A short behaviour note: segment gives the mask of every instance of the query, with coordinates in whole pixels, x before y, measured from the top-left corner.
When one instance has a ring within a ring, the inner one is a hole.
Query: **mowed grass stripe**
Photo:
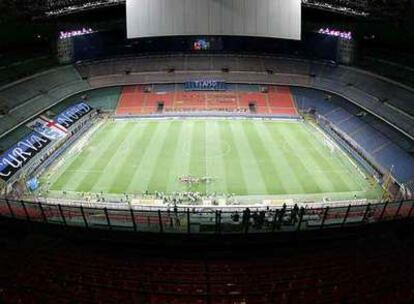
[[[177,141],[177,149],[173,159],[172,157],[170,160],[172,164],[170,175],[170,177],[166,186],[166,192],[171,193],[177,191],[186,191],[187,187],[183,184],[179,182],[178,178],[182,176],[189,175],[190,170],[191,148],[194,121],[180,121],[181,125],[179,135]]]
[[[118,170],[114,172],[114,177],[110,186],[109,191],[115,193],[121,193],[125,192],[133,177],[139,165],[151,139],[153,136],[155,131],[158,124],[157,122],[151,122],[143,122],[137,123],[137,125],[141,131],[137,136],[131,148],[126,155],[120,162]]]
[[[206,125],[206,134],[205,138],[206,152],[206,172],[208,176],[213,178],[212,184],[207,184],[207,192],[210,193],[217,192],[222,194],[228,192],[227,187],[227,181],[226,177],[225,170],[224,158],[226,154],[230,152],[228,146],[223,147],[220,136],[220,123],[217,121],[212,121]]]
[[[103,149],[103,153],[98,156],[96,155],[91,155],[88,162],[92,164],[93,170],[87,171],[79,181],[76,186],[75,190],[79,192],[90,192],[92,188],[102,174],[105,167],[112,156],[113,156],[114,152],[124,140],[127,135],[130,124],[126,122],[123,126],[118,129],[116,133],[114,133],[112,137],[107,140],[107,145]]]
[[[274,166],[271,155],[267,152],[266,145],[262,140],[260,135],[262,127],[258,123],[250,121],[243,124],[243,129],[251,150],[254,154],[257,166],[260,170],[262,178],[265,184],[267,193],[286,193],[286,189],[284,188],[276,166]]]
[[[298,194],[310,193],[321,196],[330,193],[349,193],[350,198],[358,190],[366,191],[370,189],[369,183],[361,177],[348,159],[339,151],[332,153],[324,143],[323,135],[302,123],[224,120],[194,120],[106,122],[90,137],[86,146],[76,156],[73,148],[65,156],[67,161],[60,167],[51,167],[50,171],[45,172],[45,176],[51,174],[52,190],[65,191],[121,193],[126,192],[139,194],[147,190],[151,192],[158,191],[169,193],[177,191],[197,191],[211,193],[234,193],[238,195]],[[211,184],[189,187],[179,182],[177,177],[186,175],[216,177]],[[372,187],[371,192],[378,191]]]
[[[357,189],[360,191],[365,191],[366,189],[367,188],[362,185],[366,184],[366,180],[364,178],[361,174],[354,166],[348,158],[344,155],[342,151],[337,151],[333,154],[337,157],[337,162],[340,163],[344,171],[342,174],[344,179],[348,186],[352,189]]]
[[[70,165],[69,167],[65,168],[64,173],[56,180],[51,189],[54,190],[67,190],[74,191],[78,185],[79,181],[90,171],[95,170],[94,163],[90,161],[92,159],[101,157],[107,147],[111,143],[106,139],[110,139],[121,131],[119,125],[115,125],[110,123],[107,123],[102,126],[102,129],[95,133],[87,147],[86,145],[81,152]]]
[[[329,153],[329,158],[331,165],[332,170],[337,172],[335,173],[340,176],[349,189],[354,190],[364,190],[360,183],[363,183],[362,178],[353,166],[351,162],[344,156],[342,151],[338,150],[331,152],[326,145],[319,145],[317,150],[321,153]],[[303,130],[312,134],[312,136],[308,139],[317,142],[322,142],[326,139],[312,126],[305,126],[308,127]]]
[[[231,130],[234,138],[237,143],[237,149],[244,176],[246,183],[248,194],[252,195],[269,194],[264,178],[258,166],[259,164],[256,158],[256,156],[253,152],[249,143],[246,135],[243,129],[244,121],[236,121],[231,123]]]
[[[326,190],[328,192],[343,192],[352,190],[343,179],[342,174],[344,172],[338,173],[338,167],[341,168],[342,166],[339,162],[335,162],[336,158],[331,156],[329,149],[325,146],[317,145],[314,136],[311,131],[306,128],[299,129],[297,140],[300,141],[307,146],[313,146],[316,148],[309,150],[310,161],[315,165],[315,174],[317,174],[316,170],[319,169],[322,176],[330,191]],[[320,150],[324,147],[324,153]]]
[[[273,138],[269,129],[269,125],[276,122],[265,122],[261,121],[254,125],[256,129],[257,136],[260,137],[263,145],[263,149],[266,150],[275,171],[274,176],[275,174],[277,178],[277,182],[283,184],[283,192],[278,192],[281,194],[288,194],[303,193],[304,190],[298,177],[295,170],[292,170],[291,166],[296,164],[289,163],[289,161],[285,154],[285,151],[281,148],[284,144],[283,139],[277,138]]]
[[[58,168],[58,170],[53,174],[51,179],[53,182],[50,190],[61,190],[67,185],[74,175],[78,175],[77,169],[81,166],[82,162],[86,159],[86,155],[91,152],[89,151],[92,149],[88,149],[89,146],[99,143],[99,139],[104,137],[107,132],[111,130],[108,124],[102,124],[101,128],[95,131],[88,146],[85,143],[85,145],[79,154],[72,155],[71,153],[75,153],[74,150],[69,149],[70,153],[65,154],[65,162],[63,166]]]
[[[191,148],[190,169],[190,175],[198,177],[202,177],[206,176],[206,162],[205,135],[205,131],[206,121],[195,121],[194,126]],[[198,185],[194,185],[188,188],[192,191],[197,191],[202,193],[206,192],[206,184],[200,184]]]
[[[284,130],[282,131],[283,123],[273,123],[268,125],[269,132],[272,137],[274,142],[279,142],[279,149],[283,151],[285,158],[289,165],[289,169],[295,176],[300,183],[305,193],[317,193],[322,191],[316,179],[312,177],[311,173],[308,170],[303,161],[301,151],[297,149],[297,148],[291,140],[291,136],[295,136],[295,126],[294,124],[287,126],[293,130]]]
[[[142,136],[143,129],[145,129],[145,123],[141,124],[132,124],[128,125],[127,135],[121,143],[116,147],[114,147],[114,151],[112,155],[105,166],[101,175],[91,190],[93,192],[97,192],[102,191],[102,188],[106,190],[110,189],[117,175],[122,168],[122,164],[132,151],[134,145],[139,141],[139,137]],[[132,156],[129,160],[130,165],[134,160]]]
[[[148,191],[149,182],[154,170],[158,170],[157,168],[157,164],[164,142],[169,135],[169,131],[172,121],[164,121],[158,123],[155,131],[143,155],[139,165],[128,186],[127,191],[129,193],[136,193]]]
[[[306,138],[312,135],[303,133],[304,124],[302,128],[298,130],[295,138],[292,138],[292,141],[295,142],[295,146],[303,147],[301,153],[303,156],[303,160],[306,165],[308,169],[309,178],[314,178],[318,183],[321,189],[321,192],[335,192],[335,187],[334,182],[330,174],[331,168],[326,166],[330,154],[323,155],[318,152],[319,146],[322,142],[317,144],[313,142],[309,142]]]
[[[153,193],[156,191],[166,191],[166,186],[170,178],[173,179],[175,178],[173,174],[171,174],[172,162],[177,152],[178,144],[178,137],[180,133],[182,126],[182,122],[178,121],[173,121],[170,126],[168,131],[168,135],[165,140],[161,148],[161,152],[158,156],[157,161],[157,168],[152,171],[152,175],[149,181],[148,190],[149,192]]]
[[[293,147],[297,147],[297,151],[294,152],[300,154],[300,156],[306,169],[305,173],[308,179],[314,179],[318,185],[319,189],[318,192],[335,192],[333,183],[326,174],[326,167],[323,166],[328,160],[329,155],[319,155],[314,152],[318,148],[312,143],[305,140],[301,135],[304,125],[301,125],[301,127],[295,127],[295,128],[284,126],[282,128],[283,133],[291,132],[295,130],[294,134],[292,134],[288,137],[293,145]]]
[[[224,177],[226,180],[226,185],[228,193],[232,194],[233,193],[240,195],[247,195],[248,193],[240,160],[238,153],[237,145],[230,127],[231,122],[227,121],[220,122],[219,134],[221,145],[221,150],[229,149],[227,150],[230,151],[223,156],[224,172]]]

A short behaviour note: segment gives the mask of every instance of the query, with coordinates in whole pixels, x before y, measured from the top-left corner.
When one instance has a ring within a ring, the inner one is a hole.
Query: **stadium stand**
[[[414,158],[395,143],[389,138],[383,135],[378,128],[375,128],[365,122],[358,117],[353,115],[339,106],[336,101],[338,97],[328,99],[326,94],[320,91],[300,88],[293,88],[292,91],[299,109],[302,112],[308,112],[313,110],[328,120],[330,124],[360,152],[384,173],[390,171],[400,184],[409,183],[414,177]],[[401,133],[398,137],[404,137]]]
[[[376,129],[389,139],[390,139],[400,146],[404,150],[408,152],[414,156],[414,141],[410,139],[405,136],[402,136],[402,134],[379,119],[371,115],[363,115],[361,119],[372,127]]]
[[[0,301],[7,303],[147,303],[155,304],[178,303],[220,304],[243,303],[412,303],[414,296],[411,282],[414,278],[414,270],[410,258],[414,252],[412,240],[406,237],[399,239],[392,234],[384,237],[351,241],[332,242],[328,245],[314,243],[310,246],[272,249],[259,247],[256,251],[247,248],[234,252],[230,256],[222,252],[215,252],[216,257],[205,256],[196,251],[191,255],[191,249],[181,250],[179,258],[171,249],[161,257],[117,242],[116,246],[53,238],[36,235],[22,239],[18,242],[8,242],[0,252],[2,271],[0,275]],[[6,263],[12,259],[16,263]]]
[[[72,67],[67,67],[62,69],[58,69],[21,82],[15,85],[1,88],[0,95],[7,103],[7,104],[11,110],[22,105],[35,97],[58,88],[63,85],[70,84],[75,81],[79,80],[79,76],[76,71]]]
[[[238,103],[238,94],[237,94],[230,92],[226,92],[224,93],[214,93],[206,94],[206,106],[208,109],[223,110],[223,109],[227,111],[234,111],[238,109],[239,108]]]
[[[379,131],[383,135],[398,145],[404,150],[410,153],[414,153],[414,141],[403,134],[379,118],[365,111],[356,105],[338,96],[316,90],[302,88],[293,88],[292,91],[296,92],[295,97],[296,101],[300,103],[303,96],[308,96],[305,109],[301,103],[300,109],[303,110],[308,110],[312,108],[318,108],[319,113],[324,115],[328,112],[333,110],[339,107],[345,110],[353,116],[357,116],[352,118],[353,122],[357,124],[362,121]],[[326,102],[318,102],[322,100]]]
[[[193,92],[176,92],[174,101],[173,110],[196,111],[202,111],[207,109],[206,99],[206,95],[205,93]]]
[[[16,58],[9,58],[13,56],[4,56],[0,58],[0,86],[6,85],[12,82],[45,70],[52,68],[56,65],[56,61],[54,58],[47,56],[37,56],[31,52],[30,59]]]
[[[145,112],[149,113],[158,111],[157,110],[157,108],[159,104],[163,104],[163,105],[166,110],[166,111],[171,110],[174,106],[175,96],[175,92],[163,91],[157,93],[147,94],[146,101],[146,105]]]
[[[288,87],[282,87],[270,86],[271,93],[259,93],[260,85],[246,85],[232,84],[226,92],[189,92],[183,91],[182,85],[147,86],[149,92],[144,92],[142,86],[128,86],[123,89],[119,104],[116,113],[118,115],[135,115],[153,113],[161,111],[170,112],[199,111],[253,112],[263,114],[268,114],[294,117],[298,115],[295,106],[293,98]]]
[[[127,86],[122,89],[122,93],[116,110],[116,115],[126,115],[124,114],[130,115],[139,114],[143,113],[143,110],[145,106],[145,95],[142,86]]]
[[[71,66],[67,66],[61,68],[53,69],[7,85],[0,88],[0,98],[8,110],[6,115],[1,119],[0,126],[0,135],[8,132],[18,125],[46,108],[75,93],[88,89],[89,87],[86,81],[82,80],[76,69]]]
[[[390,50],[391,54],[382,55],[378,55],[379,50],[374,50],[376,51],[370,54],[366,54],[359,59],[357,63],[358,67],[362,68],[362,69],[371,71],[380,75],[396,80],[409,86],[414,87],[414,70],[411,66],[409,56],[401,56],[401,54],[395,54]]]
[[[269,106],[271,114],[293,115],[297,115],[295,107],[293,98],[288,87],[279,87],[271,86],[269,89],[270,93],[268,94]]]
[[[198,65],[194,58],[202,58],[207,55],[170,55],[172,56],[156,57],[149,61],[143,57],[137,58],[117,58],[116,62],[109,60],[98,62],[85,62],[76,66],[82,76],[89,77],[89,84],[94,87],[118,84],[173,82],[183,82],[192,78],[213,78],[222,79],[228,82],[249,83],[270,83],[318,88],[339,94],[394,125],[409,136],[414,137],[414,125],[412,100],[414,93],[412,89],[383,77],[361,70],[329,63],[310,61],[288,58],[218,55],[208,55],[211,59],[209,64]],[[230,73],[222,73],[221,68],[229,68]],[[172,68],[179,73],[167,73]],[[209,71],[208,75],[196,71]],[[150,71],[155,72],[150,75],[145,73]],[[125,70],[131,71],[127,76]]]
[[[105,111],[113,111],[116,109],[121,93],[122,87],[109,87],[79,93],[72,96],[59,103],[48,110],[48,112],[58,113],[63,111],[67,107],[75,103],[85,100],[91,107]]]
[[[22,138],[29,134],[32,130],[25,126],[20,126],[4,136],[5,137],[0,138],[0,153],[4,151],[5,151]]]
[[[250,104],[254,104],[257,112],[262,113],[269,113],[269,107],[267,94],[262,93],[250,92],[245,92],[240,94],[239,99],[239,103],[241,107],[248,108]]]

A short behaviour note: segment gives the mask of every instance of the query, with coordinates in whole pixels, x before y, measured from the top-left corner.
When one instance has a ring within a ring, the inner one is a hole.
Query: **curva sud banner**
[[[51,143],[51,139],[41,135],[36,132],[32,132],[10,148],[0,156],[0,178],[6,182],[18,171],[36,155],[40,152],[47,146]]]
[[[55,117],[54,121],[58,124],[66,129],[68,129],[69,128],[84,116],[92,111],[92,107],[85,103],[79,103],[69,107]]]
[[[43,116],[38,117],[26,125],[30,128],[34,130],[34,131],[19,141],[0,156],[0,179],[6,182],[35,156],[51,143],[51,142],[67,136],[68,130],[66,130],[87,114],[91,112],[92,108],[87,103],[79,103],[69,107],[59,114],[58,114],[54,120],[50,120]]]

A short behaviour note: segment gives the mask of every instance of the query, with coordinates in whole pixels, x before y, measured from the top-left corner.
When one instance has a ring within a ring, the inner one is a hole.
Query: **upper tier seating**
[[[175,83],[197,78],[222,79],[228,82],[243,83],[271,83],[287,85],[296,85],[321,89],[337,93],[358,104],[367,111],[384,118],[388,122],[409,136],[414,137],[414,102],[414,90],[370,73],[352,68],[318,62],[287,58],[227,55],[181,55],[123,58],[76,64],[76,70],[71,66],[50,70],[0,88],[0,114],[6,112],[0,119],[0,136],[12,128],[59,101],[65,97],[90,88],[127,84],[146,83]],[[227,68],[230,72],[222,72],[222,68]]]
[[[52,112],[56,114],[61,112],[67,107],[76,103],[83,101],[87,102],[92,108],[100,109],[104,111],[114,111],[116,108],[121,94],[122,88],[120,87],[108,87],[89,91],[76,94],[68,98],[49,109]]]
[[[381,129],[387,130],[387,128],[376,128],[368,124],[358,117],[343,109],[341,106],[345,101],[338,97],[327,97],[327,94],[321,91],[313,90],[302,88],[293,88],[292,91],[299,110],[302,111],[314,110],[319,114],[323,116],[353,144],[363,155],[379,168],[384,173],[390,170],[393,176],[401,183],[408,183],[414,179],[414,157],[405,151],[394,142],[393,138],[387,138],[388,133],[381,133]],[[399,143],[398,137],[405,137],[400,133],[395,140]]]
[[[29,128],[25,126],[20,126],[9,133],[0,139],[0,154],[5,151],[31,132],[33,131]]]
[[[79,75],[76,70],[69,66],[64,68],[54,70],[39,74],[37,77],[30,78],[10,86],[3,87],[0,91],[0,97],[5,103],[11,111],[16,108],[23,105],[34,98],[40,95],[44,95],[45,93],[49,93],[53,94],[56,90],[71,84],[75,83],[80,80]]]
[[[370,111],[384,118],[414,138],[414,90],[373,74],[353,68],[317,62],[287,58],[262,57],[227,55],[174,55],[147,59],[143,57],[137,58],[126,58],[96,62],[89,62],[76,65],[82,76],[87,76],[91,86],[96,87],[110,84],[169,82],[182,82],[192,78],[212,78],[223,79],[229,82],[248,83],[273,83],[287,85],[297,85],[322,89],[340,94]],[[228,68],[230,73],[222,73],[221,68]],[[170,68],[180,73],[167,73]],[[156,72],[148,75],[149,71]],[[125,70],[131,72],[126,74]]]
[[[73,94],[88,89],[89,87],[87,82],[81,79],[77,71],[71,66],[67,66],[61,68],[50,70],[19,81],[0,88],[0,105],[7,109],[7,113],[0,121],[0,135],[4,133],[48,107]]]

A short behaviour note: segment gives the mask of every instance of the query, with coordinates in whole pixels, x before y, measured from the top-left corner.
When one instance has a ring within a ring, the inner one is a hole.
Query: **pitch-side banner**
[[[127,38],[136,38],[158,36],[197,35],[229,35],[279,38],[301,40],[301,0],[127,0],[126,8],[127,20]]]
[[[92,107],[85,103],[78,103],[66,109],[55,117],[54,121],[61,126],[67,129],[69,128],[75,123],[83,117],[92,111]]]
[[[36,155],[44,149],[52,140],[36,132],[32,132],[10,148],[0,156],[0,178],[6,182],[18,171],[26,164]]]

